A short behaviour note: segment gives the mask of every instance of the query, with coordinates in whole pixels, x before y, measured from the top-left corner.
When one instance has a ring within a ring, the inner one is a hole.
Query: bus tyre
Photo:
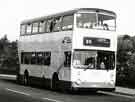
[[[115,88],[111,88],[113,89],[109,89],[106,91],[113,92],[115,91]]]
[[[16,80],[17,84],[21,84],[21,79],[19,74],[16,75]]]
[[[52,90],[57,91],[59,90],[59,80],[58,75],[54,75],[53,79],[52,80]]]
[[[47,87],[44,75],[42,78],[42,86],[40,87],[45,88]]]
[[[29,77],[28,72],[25,72],[23,78],[23,84],[27,86],[29,85]]]

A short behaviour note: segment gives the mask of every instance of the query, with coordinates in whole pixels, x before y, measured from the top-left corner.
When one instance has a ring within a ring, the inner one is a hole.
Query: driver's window
[[[85,65],[87,65],[91,68],[94,68],[95,66],[95,58],[93,57],[87,57],[85,60]]]

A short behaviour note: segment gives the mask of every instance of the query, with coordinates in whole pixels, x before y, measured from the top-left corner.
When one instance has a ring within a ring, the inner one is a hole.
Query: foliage
[[[117,84],[120,85],[124,86],[131,87],[135,85],[135,79],[134,81],[135,77],[135,37],[130,37],[129,35],[125,35],[123,36],[118,38],[118,43],[117,58]]]
[[[17,48],[17,41],[14,41],[10,42],[7,37],[6,35],[0,39],[0,71],[4,70],[9,71],[14,71],[12,70],[16,71],[17,66],[18,68],[18,63]]]

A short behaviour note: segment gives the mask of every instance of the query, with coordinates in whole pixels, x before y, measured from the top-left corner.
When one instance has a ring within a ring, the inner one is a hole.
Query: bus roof
[[[70,10],[65,12],[57,13],[52,15],[40,17],[32,19],[25,20],[20,23],[23,24],[35,22],[41,20],[41,21],[47,19],[51,18],[56,17],[67,15],[75,13],[81,11],[87,11],[100,12],[106,12],[111,14],[115,16],[116,16],[116,13],[112,11],[102,9],[96,8],[77,8],[79,9]]]

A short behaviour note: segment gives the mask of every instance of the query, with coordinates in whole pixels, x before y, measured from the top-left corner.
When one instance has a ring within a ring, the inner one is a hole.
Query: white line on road
[[[9,77],[16,78],[16,75],[10,75],[4,74],[0,74],[1,77]]]
[[[117,93],[109,92],[102,91],[98,91],[99,93],[106,94],[114,96],[118,96],[128,98],[133,98],[133,96],[123,95]]]
[[[30,94],[18,91],[7,88],[4,88],[7,90],[12,92],[17,93],[24,95],[30,96]]]
[[[56,102],[63,102],[58,100],[47,98],[42,98],[42,99],[51,101]]]

